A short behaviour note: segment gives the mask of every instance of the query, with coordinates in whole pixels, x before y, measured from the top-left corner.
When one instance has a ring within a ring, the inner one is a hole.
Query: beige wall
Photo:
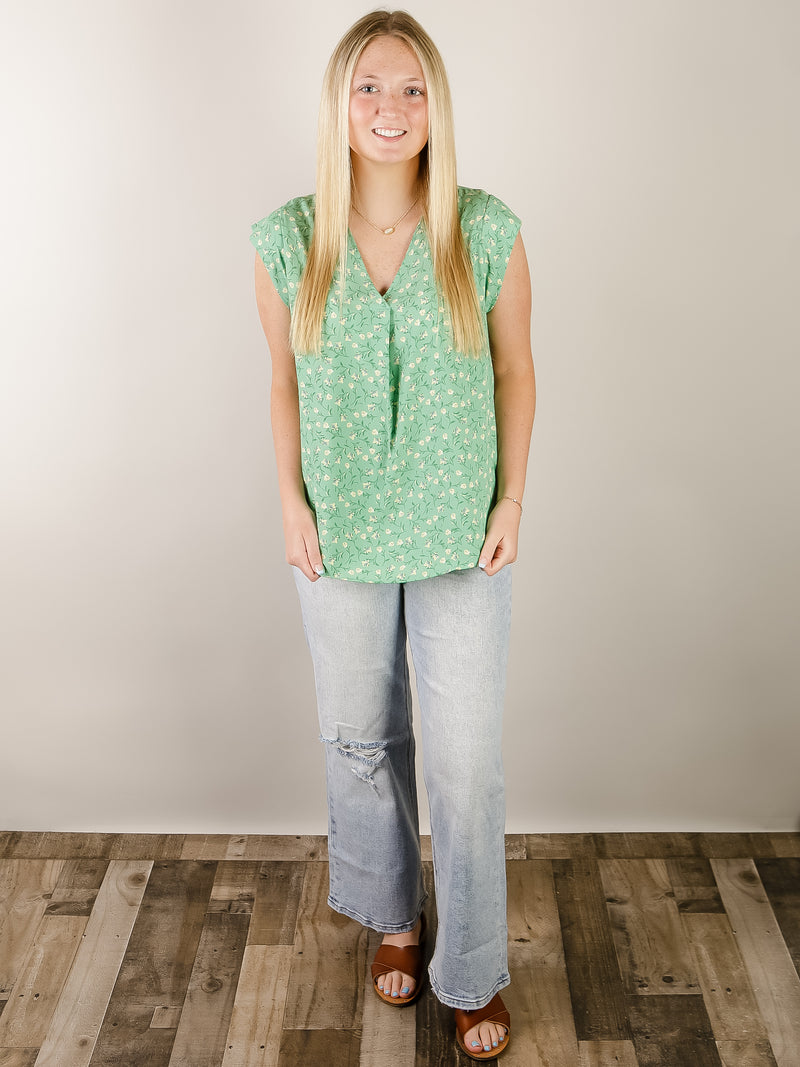
[[[800,519],[797,485],[799,137],[798,4],[712,0],[533,3],[431,0],[411,6],[446,55],[455,94],[462,183],[491,189],[522,215],[535,289],[534,336],[540,395],[515,592],[515,616],[507,722],[508,830],[787,829],[799,822],[798,552]],[[313,140],[322,67],[339,33],[367,8],[359,3],[57,2],[3,5],[0,22],[0,99],[4,101],[2,188],[2,412],[0,827],[26,829],[323,832],[324,796],[310,669],[283,549],[268,422],[269,363],[252,298],[251,221],[313,185]]]

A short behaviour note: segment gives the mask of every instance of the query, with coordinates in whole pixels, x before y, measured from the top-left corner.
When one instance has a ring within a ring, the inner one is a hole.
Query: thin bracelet
[[[504,496],[500,499],[508,499],[515,503],[519,507],[521,512],[523,511],[522,505],[520,501],[516,498],[509,496]]]

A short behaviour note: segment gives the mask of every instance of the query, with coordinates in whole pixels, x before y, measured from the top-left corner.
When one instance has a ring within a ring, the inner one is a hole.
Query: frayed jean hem
[[[490,992],[484,996],[476,998],[468,998],[451,995],[443,991],[431,967],[428,970],[431,987],[438,1000],[447,1006],[468,1011],[474,1010],[482,1007],[489,1003],[494,995],[511,983],[510,975],[506,972],[500,976]]]
[[[327,900],[328,905],[335,911],[357,921],[363,925],[380,933],[389,934],[405,933],[413,930],[419,920],[424,903],[427,898],[427,893],[419,902],[416,912],[416,917],[410,923],[390,924],[380,923],[340,904],[333,896],[329,896]]]

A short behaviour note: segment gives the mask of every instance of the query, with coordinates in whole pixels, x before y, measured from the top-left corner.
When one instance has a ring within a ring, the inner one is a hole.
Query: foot
[[[505,1027],[495,1023],[485,1022],[468,1030],[464,1036],[464,1042],[468,1050],[478,1052],[482,1051],[488,1052],[499,1048],[506,1039],[507,1032]]]
[[[379,990],[388,996],[401,1000],[413,996],[416,985],[414,977],[399,971],[391,971],[379,976],[376,981]],[[419,944],[422,921],[420,918],[412,931],[398,934],[385,934],[382,944],[397,947],[405,947]]]
[[[456,1008],[455,1015],[457,1044],[467,1055],[476,1060],[490,1060],[500,1055],[508,1045],[510,1034],[510,1016],[500,995],[496,993],[489,1002],[481,1008],[467,1011]]]

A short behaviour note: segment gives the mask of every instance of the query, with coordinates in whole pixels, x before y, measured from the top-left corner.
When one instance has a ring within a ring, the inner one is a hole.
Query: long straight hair
[[[364,15],[346,33],[333,52],[324,76],[319,117],[315,219],[312,241],[298,291],[289,337],[296,353],[320,353],[326,302],[338,263],[342,265],[342,282],[346,263],[352,180],[349,141],[349,98],[355,67],[363,50],[371,41],[383,36],[397,37],[410,47],[420,63],[428,94],[429,136],[420,156],[423,213],[428,231],[437,288],[450,317],[453,342],[457,352],[479,356],[485,349],[483,322],[470,257],[462,235],[458,207],[456,160],[451,94],[442,57],[430,37],[413,17],[403,11],[377,11]]]

